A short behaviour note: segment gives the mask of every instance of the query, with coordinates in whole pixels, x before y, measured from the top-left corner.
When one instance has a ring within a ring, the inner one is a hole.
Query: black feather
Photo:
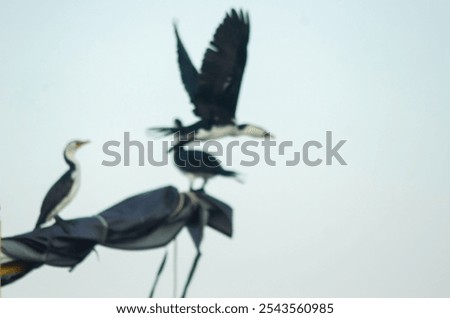
[[[224,20],[217,29],[211,42],[204,56],[200,74],[195,69],[179,37],[176,27],[175,32],[177,39],[178,55],[178,59],[182,80],[192,102],[195,106],[194,113],[205,121],[209,121],[219,124],[226,124],[232,122],[235,116],[239,93],[247,58],[247,46],[249,39],[250,28],[248,15],[241,11],[238,13],[233,9],[231,13],[227,14]]]
[[[184,46],[180,39],[176,24],[174,24],[174,29],[177,41],[178,62],[181,74],[182,81],[186,90],[190,97],[191,102],[194,102],[195,97],[197,93],[198,85],[198,73],[196,69],[192,63]]]
[[[41,211],[37,222],[35,228],[39,227],[46,222],[48,217],[51,213],[56,207],[70,192],[74,184],[74,180],[72,177],[72,170],[69,170],[54,184],[48,192],[43,202],[41,207]]]

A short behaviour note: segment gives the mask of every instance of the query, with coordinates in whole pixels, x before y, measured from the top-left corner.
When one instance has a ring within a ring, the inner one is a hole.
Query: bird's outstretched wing
[[[182,81],[186,90],[190,96],[190,100],[194,103],[195,96],[197,92],[198,84],[198,73],[196,69],[192,63],[186,50],[180,38],[177,28],[176,24],[174,22],[174,29],[177,41],[178,62],[180,70]]]
[[[248,14],[244,14],[241,10],[239,13],[233,9],[225,18],[221,25],[217,29],[209,47],[205,53],[199,77],[197,94],[194,101],[195,107],[194,113],[203,119],[218,122],[228,122],[234,119],[240,88],[247,57],[247,46],[249,39],[250,28]]]
[[[74,180],[71,176],[71,171],[69,170],[54,184],[48,192],[43,202],[41,207],[41,211],[37,222],[35,228],[39,227],[46,222],[48,217],[52,212],[64,199],[70,192],[73,186]]]

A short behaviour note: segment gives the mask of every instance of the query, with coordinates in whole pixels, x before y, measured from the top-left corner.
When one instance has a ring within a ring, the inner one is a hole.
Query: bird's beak
[[[267,132],[264,134],[264,138],[267,139],[275,139],[275,135],[269,132]]]
[[[90,143],[90,141],[88,140],[84,140],[86,141],[79,141],[77,144],[77,148],[79,148],[84,145]]]

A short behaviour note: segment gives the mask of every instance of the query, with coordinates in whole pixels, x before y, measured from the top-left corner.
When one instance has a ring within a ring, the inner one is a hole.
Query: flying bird
[[[162,127],[150,128],[151,132],[158,133],[165,136],[175,134],[177,144],[184,145],[194,140],[203,140],[216,139],[227,136],[234,136],[245,135],[258,138],[271,137],[270,133],[264,129],[251,124],[236,124],[235,116],[239,93],[247,58],[247,46],[249,39],[250,27],[248,13],[238,12],[233,9],[226,16],[222,23],[217,29],[204,56],[200,72],[198,72],[192,63],[182,42],[175,24],[174,29],[177,42],[178,60],[182,81],[194,107],[194,114],[199,117],[199,121],[189,126],[183,126],[179,119],[175,119],[175,127]]]
[[[190,180],[190,191],[195,191],[193,186],[195,179],[199,178],[203,179],[203,185],[198,191],[203,191],[206,184],[209,179],[216,176],[233,177],[239,182],[242,182],[238,177],[238,173],[224,169],[221,165],[220,161],[212,155],[206,152],[198,150],[186,150],[182,145],[176,145],[174,148],[174,161],[176,165],[183,173],[187,175]]]
[[[41,207],[41,211],[37,222],[35,228],[39,228],[43,224],[49,221],[53,218],[57,218],[57,214],[72,201],[78,190],[80,182],[80,171],[79,164],[75,158],[75,154],[78,149],[90,141],[82,141],[76,140],[68,143],[64,150],[64,158],[69,167],[69,169],[50,189],[45,197]]]

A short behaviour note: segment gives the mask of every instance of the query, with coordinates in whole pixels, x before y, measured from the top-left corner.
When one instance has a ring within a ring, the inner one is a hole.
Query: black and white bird
[[[243,182],[238,177],[238,173],[224,169],[221,165],[220,161],[212,155],[206,152],[198,150],[191,150],[193,149],[186,150],[182,145],[176,145],[174,148],[174,161],[176,165],[183,173],[187,175],[190,180],[190,191],[194,191],[194,183],[195,179],[199,178],[203,179],[203,184],[201,188],[196,191],[203,191],[206,184],[209,179],[216,176],[233,177],[239,182]]]
[[[45,197],[41,207],[41,211],[37,222],[35,228],[39,228],[43,224],[51,220],[52,218],[57,217],[57,214],[72,201],[79,188],[80,182],[80,170],[78,162],[75,158],[75,154],[78,149],[90,141],[82,141],[76,140],[68,143],[64,151],[64,158],[69,167],[69,169],[50,189]]]
[[[244,135],[259,138],[271,137],[270,133],[264,129],[251,124],[236,124],[235,117],[238,98],[247,58],[247,47],[250,29],[248,13],[237,12],[233,9],[226,16],[221,25],[217,28],[214,37],[205,53],[200,73],[196,69],[192,63],[181,41],[176,25],[174,26],[177,42],[178,60],[182,81],[194,107],[194,113],[201,120],[189,126],[183,126],[180,120],[175,120],[175,127],[165,127],[149,128],[151,132],[158,133],[165,136],[175,134],[177,144],[184,145],[194,140],[203,140],[216,139],[227,136],[237,136]]]

